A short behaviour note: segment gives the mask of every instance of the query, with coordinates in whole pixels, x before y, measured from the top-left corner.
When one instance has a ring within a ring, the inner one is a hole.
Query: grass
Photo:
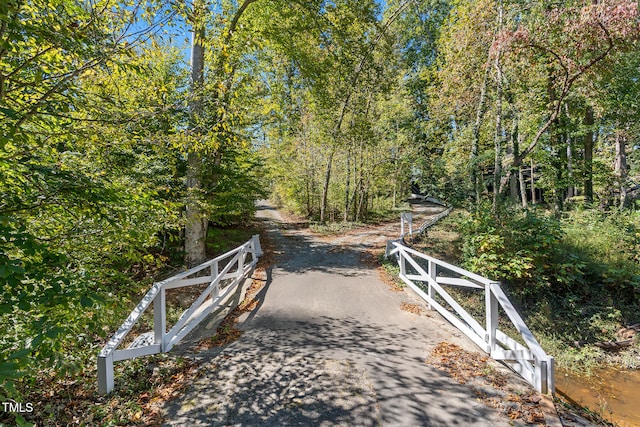
[[[316,221],[310,221],[309,226],[310,230],[315,233],[326,236],[343,234],[354,229],[370,224],[379,224],[397,221],[399,217],[400,213],[410,211],[410,207],[407,202],[401,206],[394,208],[377,209],[369,212],[367,217],[361,221],[330,221],[323,223]]]
[[[312,222],[309,225],[310,230],[315,233],[326,236],[340,235],[363,226],[366,223],[358,222],[345,221],[341,222],[330,222],[326,223]]]
[[[427,229],[425,233],[417,237],[413,243],[415,248],[431,255],[444,261],[455,264],[460,262],[461,254],[461,238],[456,226],[458,219],[464,214],[460,211],[456,210],[446,217],[442,219],[435,225]]]
[[[236,227],[220,228],[209,228],[207,234],[207,254],[212,257],[219,255],[239,246],[249,240],[254,234],[259,234],[259,229],[253,226],[237,228]]]

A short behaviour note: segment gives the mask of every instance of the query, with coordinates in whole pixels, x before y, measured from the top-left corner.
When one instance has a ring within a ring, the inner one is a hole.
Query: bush
[[[590,344],[599,341],[615,341],[620,327],[638,322],[638,305],[640,298],[640,214],[628,211],[608,213],[593,210],[569,212],[561,219],[536,209],[528,211],[510,207],[501,207],[494,215],[489,206],[485,205],[458,222],[463,240],[462,262],[465,268],[490,278],[503,281],[513,302],[521,309],[526,322],[546,349],[557,357],[559,365],[583,370],[607,362],[630,368],[637,367],[633,357],[640,351],[637,346],[612,355]]]
[[[494,214],[487,205],[482,205],[461,223],[463,239],[462,261],[465,268],[496,280],[506,280],[523,291],[525,284],[546,284],[548,280],[549,267],[553,262],[557,248],[563,236],[560,222],[555,218],[534,210],[527,211],[511,207],[502,207]]]
[[[640,285],[640,217],[638,213],[622,212],[617,212],[610,214],[604,214],[598,211],[571,212],[568,217],[563,220],[563,227],[565,234],[561,250],[565,258],[576,260],[582,265],[584,279],[585,283],[600,283],[610,292],[619,298],[627,300],[636,298]]]
[[[463,264],[465,268],[493,279],[506,281],[518,290],[529,295],[544,285],[553,285],[555,294],[570,295],[585,297],[595,294],[597,290],[603,287],[615,298],[631,301],[637,298],[640,287],[640,223],[638,213],[622,213],[604,214],[598,211],[571,212],[562,220],[537,210],[525,210],[504,206],[494,213],[484,204],[461,223],[463,238]]]

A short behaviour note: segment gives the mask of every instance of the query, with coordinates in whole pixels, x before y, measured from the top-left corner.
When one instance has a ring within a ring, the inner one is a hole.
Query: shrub
[[[636,299],[640,288],[640,223],[638,214],[629,212],[606,214],[596,211],[578,211],[569,213],[562,220],[538,210],[523,210],[511,207],[502,207],[494,213],[484,204],[461,223],[463,238],[463,265],[470,270],[494,279],[508,282],[519,291],[534,292],[542,285],[553,285],[556,293],[589,296],[603,285],[616,298],[622,298],[627,301]]]
[[[526,283],[547,284],[548,266],[553,262],[556,249],[563,236],[559,221],[555,218],[544,214],[536,210],[523,210],[511,207],[502,207],[494,213],[486,205],[482,205],[461,223],[463,238],[463,267],[493,279],[509,281],[522,291]]]
[[[565,258],[576,260],[581,263],[586,282],[591,283],[600,283],[617,296],[626,299],[634,299],[640,289],[640,218],[638,213],[618,212],[607,214],[597,211],[571,212],[563,221],[563,228],[566,234],[562,244],[561,250]]]

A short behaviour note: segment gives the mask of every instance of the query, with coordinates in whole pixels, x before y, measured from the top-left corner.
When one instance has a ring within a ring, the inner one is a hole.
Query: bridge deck
[[[439,342],[447,341],[475,350],[472,344],[438,315],[425,312],[419,316],[399,309],[403,302],[422,304],[409,292],[394,292],[380,280],[366,253],[369,249],[383,247],[386,238],[397,237],[398,225],[363,230],[335,239],[320,238],[300,229],[287,228],[278,212],[264,205],[257,215],[271,222],[270,236],[279,253],[275,265],[269,268],[267,282],[260,295],[258,307],[241,320],[240,326],[245,332],[237,341],[221,349],[209,350],[200,374],[183,396],[165,409],[167,425],[180,426],[224,425],[403,425],[442,425],[510,425],[509,420],[478,401],[470,388],[460,384],[424,361]]]

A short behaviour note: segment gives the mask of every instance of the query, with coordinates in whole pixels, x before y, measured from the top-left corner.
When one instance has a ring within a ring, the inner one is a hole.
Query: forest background
[[[601,350],[574,344],[613,339],[620,326],[637,323],[640,294],[640,25],[637,2],[628,0],[547,2],[474,0],[304,1],[256,0],[233,1],[73,0],[9,0],[0,2],[0,189],[0,397],[21,399],[50,382],[94,372],[95,354],[155,277],[197,263],[220,249],[220,239],[251,221],[256,199],[266,197],[317,224],[375,221],[397,215],[411,191],[438,197],[461,209],[449,225],[458,233],[454,261],[504,283],[547,349],[567,365],[606,360]],[[615,362],[636,369],[640,352],[636,342]]]

